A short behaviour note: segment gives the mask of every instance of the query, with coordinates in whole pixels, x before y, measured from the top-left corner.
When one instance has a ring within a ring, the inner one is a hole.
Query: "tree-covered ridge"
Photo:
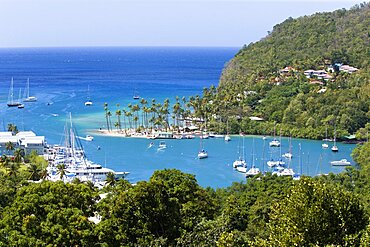
[[[286,66],[292,66],[300,70],[319,68],[327,64],[333,64],[339,62],[353,65],[357,67],[365,69],[369,67],[369,61],[370,45],[369,41],[370,13],[370,3],[364,3],[349,10],[341,9],[333,12],[319,13],[309,16],[300,17],[296,19],[290,18],[280,24],[275,25],[272,32],[266,37],[260,41],[244,46],[230,63],[224,71],[221,83],[234,82],[237,78],[244,77],[250,74],[265,75],[269,73],[273,73]]]
[[[295,19],[290,18],[284,22],[275,26],[272,32],[265,38],[242,48],[224,69],[218,88],[205,89],[200,100],[200,107],[194,113],[206,119],[209,127],[217,130],[222,122],[224,126],[227,118],[233,133],[241,131],[252,134],[272,134],[275,126],[282,135],[315,139],[325,138],[326,128],[330,137],[334,136],[335,128],[339,137],[355,133],[359,139],[366,139],[366,134],[369,130],[370,108],[370,74],[369,70],[370,52],[370,3],[365,3],[348,10],[343,9],[328,13],[320,13]],[[303,72],[308,69],[323,70],[327,71],[329,79],[317,77],[310,78]],[[358,72],[350,73],[339,70],[338,64],[347,64],[359,68]],[[249,117],[259,117],[265,121],[251,121]],[[287,73],[280,73],[285,66],[289,69]]]

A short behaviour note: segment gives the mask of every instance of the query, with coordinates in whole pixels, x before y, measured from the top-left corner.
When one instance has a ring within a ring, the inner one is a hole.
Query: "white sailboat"
[[[252,155],[252,159],[253,159],[252,163],[252,167],[246,172],[246,177],[252,177],[257,175],[261,172],[259,168],[255,167],[255,162],[254,164],[255,159],[254,144],[254,138],[253,138]]]
[[[282,157],[286,158],[287,159],[292,159],[293,155],[292,154],[292,149],[291,138],[290,136],[289,143],[289,151],[283,154]]]
[[[231,141],[231,138],[229,134],[228,127],[228,119],[227,121],[227,125],[226,129],[227,133],[226,134],[224,140],[228,142],[229,141]]]
[[[273,140],[269,142],[270,147],[280,147],[280,141],[276,139],[276,126],[274,126],[274,138]]]
[[[135,89],[133,95],[133,99],[136,100],[140,99],[139,93],[138,93],[137,89]]]
[[[85,103],[85,106],[91,106],[93,103],[91,99],[90,100],[90,95],[89,84],[88,86],[87,99]]]
[[[235,168],[235,169],[239,167],[247,167],[247,164],[245,160],[244,149],[244,137],[241,139],[243,139],[243,143],[242,147],[238,146],[238,152],[239,156],[238,159],[233,162],[233,168]]]
[[[203,143],[203,138],[200,138],[200,147],[197,157],[200,159],[208,158],[208,152],[204,150]],[[203,131],[200,132],[203,133]]]
[[[21,103],[18,101],[14,101],[14,97],[13,82],[13,77],[11,80],[11,83],[9,91],[7,106],[10,107],[18,107]]]
[[[333,153],[334,152],[338,152],[339,150],[336,144],[336,131],[335,129],[334,140],[334,144],[331,149]]]
[[[37,101],[37,98],[34,96],[30,96],[29,82],[29,78],[28,77],[27,82],[26,89],[24,93],[25,93],[25,98],[24,96],[23,102],[33,102]]]
[[[18,106],[19,109],[22,109],[26,106],[24,104],[20,103],[21,101],[22,90],[20,88],[19,93],[18,101],[20,104]]]
[[[326,149],[330,146],[326,143],[327,139],[328,141],[327,136],[327,126],[326,128],[325,139],[323,140],[326,142],[323,143],[322,144],[322,148]]]

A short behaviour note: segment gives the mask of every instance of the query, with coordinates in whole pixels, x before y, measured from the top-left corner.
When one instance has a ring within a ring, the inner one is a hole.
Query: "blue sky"
[[[233,0],[229,1],[225,0],[164,0],[160,1],[140,0],[136,1],[130,0],[0,0],[0,47],[34,47],[89,46],[229,46],[238,47],[258,40],[266,35],[274,25],[283,21],[289,17],[295,17],[312,14],[316,12],[330,11],[341,8],[348,8],[363,1],[341,0],[285,1],[273,0],[267,1]]]

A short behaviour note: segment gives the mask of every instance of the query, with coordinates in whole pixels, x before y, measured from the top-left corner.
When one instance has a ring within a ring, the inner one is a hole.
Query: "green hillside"
[[[263,76],[268,74],[273,73],[286,66],[293,66],[294,68],[301,69],[319,68],[328,63],[340,62],[364,69],[369,67],[370,43],[370,5],[367,3],[360,6],[356,6],[349,10],[341,9],[333,12],[323,13],[319,13],[309,16],[300,17],[296,19],[290,18],[280,24],[275,25],[271,33],[260,41],[243,47],[229,64],[225,70],[221,79],[221,83],[235,82],[235,78],[247,76],[251,74],[255,74]]]
[[[369,63],[370,59],[370,3],[365,3],[347,10],[343,9],[328,13],[319,13],[294,19],[290,18],[282,23],[275,26],[268,36],[259,41],[243,47],[227,65],[222,74],[219,87],[215,89],[206,89],[203,96],[203,115],[200,109],[198,114],[204,117],[213,116],[207,120],[210,128],[219,129],[219,121],[214,119],[215,115],[224,122],[227,118],[232,131],[237,132],[241,131],[253,134],[271,134],[275,124],[283,135],[317,139],[324,137],[326,128],[332,137],[336,128],[338,136],[343,136],[357,132],[358,138],[364,138],[360,133],[366,133],[370,128],[369,123],[365,130],[370,117],[369,109],[370,85]],[[315,76],[307,77],[303,72],[310,69],[324,71],[328,78],[323,78]],[[340,64],[355,67],[356,72],[348,73],[341,69]],[[252,116],[262,118],[263,121],[250,121]],[[287,71],[280,71],[287,67]]]

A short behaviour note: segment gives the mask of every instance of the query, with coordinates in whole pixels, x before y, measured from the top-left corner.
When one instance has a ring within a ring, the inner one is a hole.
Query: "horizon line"
[[[42,49],[71,48],[236,48],[240,49],[244,46],[217,46],[209,45],[211,46],[197,45],[97,45],[91,46],[77,45],[75,46],[8,46],[0,47],[0,49]]]

